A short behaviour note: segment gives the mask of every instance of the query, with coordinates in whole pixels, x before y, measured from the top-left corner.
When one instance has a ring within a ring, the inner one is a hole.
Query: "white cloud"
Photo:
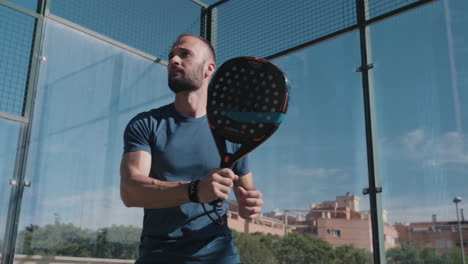
[[[468,165],[468,142],[462,133],[451,131],[439,136],[432,136],[422,129],[416,129],[399,138],[392,140],[385,140],[382,142],[383,146],[384,154],[394,158],[409,158],[414,160],[421,161],[424,166],[441,166],[451,164],[455,164]]]
[[[420,152],[419,153],[419,149],[424,143],[424,141],[426,136],[424,130],[420,129],[418,129],[410,132],[403,137],[402,140],[406,147],[407,153],[412,156],[418,156]]]
[[[288,169],[288,171],[290,175],[299,176],[306,176],[324,178],[341,175],[345,173],[346,172],[342,169],[338,168],[307,168],[301,167],[296,164],[291,164]]]
[[[457,132],[449,132],[438,138],[431,139],[426,142],[422,150],[426,155],[430,156],[425,163],[426,165],[431,166],[438,166],[452,163],[459,164],[468,164],[468,145],[463,135]]]

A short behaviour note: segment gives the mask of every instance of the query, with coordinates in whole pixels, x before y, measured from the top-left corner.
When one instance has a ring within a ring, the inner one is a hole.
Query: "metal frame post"
[[[371,61],[371,48],[369,34],[369,28],[366,23],[367,17],[366,17],[368,5],[368,0],[356,0],[356,6],[358,25],[360,38],[361,58],[361,66],[356,69],[361,72],[362,77],[365,123],[367,154],[369,186],[363,190],[363,194],[369,194],[372,235],[373,254],[374,264],[386,263],[384,234],[383,229],[383,215],[381,201],[381,195],[382,189],[379,182],[378,155],[376,138],[377,132],[375,123],[376,115],[374,97],[373,77],[372,72],[373,65]]]
[[[458,203],[462,201],[463,200],[459,197],[455,197],[453,201],[455,203],[456,209],[457,221],[458,225],[458,229],[460,244],[462,260],[462,264],[463,264],[467,263],[465,262],[464,245],[463,235],[462,232],[460,220],[459,213]]]
[[[191,0],[193,2],[201,7],[200,31],[200,36],[206,39],[213,47],[216,52],[217,37],[217,33],[213,34],[213,32],[217,32],[217,11],[216,7],[217,7],[229,1],[230,0],[222,0],[215,3],[209,6],[199,0]]]
[[[34,101],[38,79],[40,57],[42,46],[44,18],[44,14],[46,7],[46,0],[40,0],[38,7],[38,14],[27,14],[36,18],[36,23],[35,27],[34,40],[30,57],[30,68],[28,74],[28,80],[25,104],[23,110],[23,115],[26,121],[21,126],[16,158],[14,174],[14,178],[9,181],[12,186],[9,203],[8,214],[8,218],[6,226],[2,254],[1,264],[12,264],[14,260],[16,242],[23,192],[25,187],[29,187],[31,183],[25,179],[26,167],[32,124],[32,114],[34,106]]]

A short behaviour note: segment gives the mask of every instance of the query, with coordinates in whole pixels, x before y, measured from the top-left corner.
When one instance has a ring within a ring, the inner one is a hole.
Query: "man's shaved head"
[[[204,43],[208,49],[208,54],[213,61],[214,62],[216,62],[216,57],[214,49],[210,42],[209,42],[204,38],[200,36],[193,34],[188,33],[184,33],[184,34],[179,35],[177,39],[173,44],[172,47],[174,47],[182,38],[187,37],[192,37],[196,38]]]

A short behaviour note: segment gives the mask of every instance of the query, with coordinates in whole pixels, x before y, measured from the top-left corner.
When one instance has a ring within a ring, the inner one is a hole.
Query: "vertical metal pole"
[[[367,154],[369,186],[362,192],[369,195],[371,220],[373,254],[374,264],[386,263],[385,250],[385,245],[383,229],[383,216],[380,193],[383,189],[379,186],[378,161],[378,154],[376,140],[375,112],[374,99],[373,76],[370,70],[373,66],[371,62],[371,49],[369,36],[369,29],[366,24],[366,6],[368,0],[356,0],[356,7],[358,24],[360,37],[361,57],[361,65],[358,69],[362,74],[363,93],[366,137]]]
[[[26,166],[29,147],[32,124],[32,115],[34,103],[35,92],[37,85],[38,74],[44,22],[44,12],[47,0],[40,0],[38,9],[40,12],[40,16],[36,18],[35,32],[33,45],[31,49],[30,69],[28,75],[27,97],[23,111],[24,115],[29,122],[22,124],[19,139],[15,165],[14,179],[11,181],[12,187],[9,203],[8,216],[4,238],[4,243],[2,251],[2,255],[1,264],[12,264],[14,260],[16,242],[22,199],[24,188],[30,186],[30,182],[25,180]]]
[[[455,202],[457,215],[458,228],[459,234],[460,245],[462,258],[462,264],[465,264],[465,260],[464,247],[463,242],[464,244],[462,232],[461,225],[459,217],[459,213],[458,202]]]
[[[221,0],[209,6],[206,10],[206,37],[205,37],[212,45],[216,52],[217,26],[217,11],[215,8],[229,1],[230,0]]]
[[[199,0],[192,0],[192,2],[200,6],[201,7],[200,16],[200,36],[206,39],[207,27],[207,11],[208,5]]]
[[[218,30],[218,8],[214,8],[210,10],[211,21],[210,19],[211,24],[210,31],[210,42],[216,53],[217,49]]]
[[[201,18],[200,25],[200,36],[206,39],[207,25],[207,9],[203,7],[201,9],[200,20]]]
[[[205,35],[206,40],[211,43],[212,27],[212,13],[213,7],[211,6],[207,8],[206,13],[206,37]]]

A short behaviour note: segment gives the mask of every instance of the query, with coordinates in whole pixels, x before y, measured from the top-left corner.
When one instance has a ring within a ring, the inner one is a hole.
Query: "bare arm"
[[[127,207],[162,208],[175,206],[190,202],[187,192],[189,181],[168,182],[157,180],[149,177],[151,166],[151,154],[144,151],[126,152],[122,159],[120,171],[121,177],[120,191],[122,200]]]
[[[237,187],[239,186],[244,188],[246,190],[255,190],[255,187],[253,178],[253,174],[250,172],[240,177],[239,177],[238,181],[235,182]]]
[[[120,170],[121,178],[120,191],[122,200],[127,207],[162,208],[177,206],[186,203],[191,202],[188,193],[188,189],[189,181],[182,181],[172,182],[162,181],[149,177],[151,166],[151,154],[144,151],[137,151],[125,153],[122,160]],[[198,186],[198,197],[200,201],[205,203],[218,199],[226,200],[229,194],[233,186],[233,181],[237,180],[238,176],[233,173],[231,169],[213,169],[201,180]]]

